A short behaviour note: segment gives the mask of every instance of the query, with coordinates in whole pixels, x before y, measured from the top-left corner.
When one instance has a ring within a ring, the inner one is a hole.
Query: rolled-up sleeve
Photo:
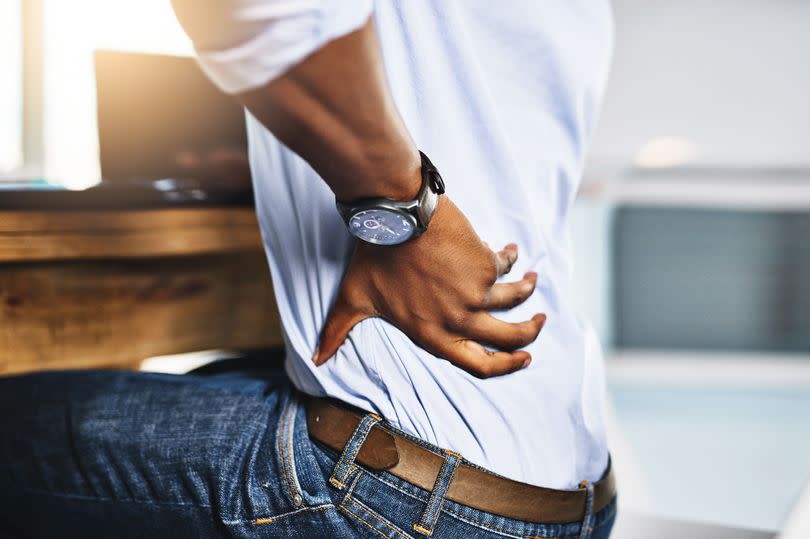
[[[199,63],[208,76],[226,93],[237,93],[260,87],[280,75],[328,42],[362,27],[372,13],[372,0],[218,0],[203,2],[196,0],[175,0],[175,7],[179,18],[194,44]],[[192,7],[181,5],[192,2],[196,5]]]

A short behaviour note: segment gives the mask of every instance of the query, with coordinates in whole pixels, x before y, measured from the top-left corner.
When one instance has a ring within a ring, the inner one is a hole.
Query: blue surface
[[[798,497],[804,484],[810,479],[810,388],[706,388],[623,383],[610,385],[609,392],[615,405],[621,429],[639,461],[650,491],[652,509],[655,514],[669,518],[712,522],[741,527],[763,529],[779,529]]]

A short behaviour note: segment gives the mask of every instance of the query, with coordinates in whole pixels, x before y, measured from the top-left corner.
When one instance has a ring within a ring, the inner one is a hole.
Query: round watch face
[[[382,245],[395,245],[408,240],[414,234],[415,226],[413,218],[406,214],[380,208],[357,211],[349,220],[349,230],[356,237],[367,242]]]

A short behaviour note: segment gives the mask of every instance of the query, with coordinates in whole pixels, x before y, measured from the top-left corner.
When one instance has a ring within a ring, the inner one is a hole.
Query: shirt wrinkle
[[[294,384],[305,393],[332,397],[371,411],[381,411],[395,426],[438,446],[456,451],[476,464],[513,479],[554,488],[576,488],[580,480],[598,481],[608,460],[603,417],[604,372],[601,352],[590,325],[581,319],[570,296],[572,267],[568,229],[569,209],[581,180],[584,152],[599,106],[613,38],[608,0],[550,0],[542,2],[501,1],[496,14],[490,1],[377,0],[372,11],[391,92],[410,134],[441,170],[449,195],[485,241],[517,242],[520,255],[514,270],[503,282],[520,279],[522,271],[538,271],[538,288],[524,304],[495,316],[508,321],[526,320],[539,311],[550,317],[538,339],[526,347],[534,359],[527,369],[496,379],[480,380],[415,345],[406,335],[381,318],[361,321],[337,355],[318,368],[310,359],[350,255],[347,232],[334,208],[334,197],[311,167],[271,135],[257,120],[248,115],[248,134],[257,208],[287,345],[287,370]],[[256,37],[241,50],[205,51],[199,61],[225,91],[239,91],[260,85],[283,72],[325,42],[362,26],[372,10],[371,1],[310,0],[301,6],[281,0],[230,0],[236,10],[248,6],[231,25],[249,25],[272,12],[279,16],[259,26]]]

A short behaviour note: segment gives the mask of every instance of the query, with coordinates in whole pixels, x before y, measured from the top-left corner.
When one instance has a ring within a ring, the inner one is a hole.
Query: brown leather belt
[[[579,490],[559,490],[535,486],[508,479],[469,464],[461,463],[450,485],[446,498],[468,507],[514,519],[539,523],[567,523],[581,521],[584,517],[587,494],[583,484]],[[439,473],[444,457],[389,429],[378,423],[371,430],[356,459],[362,465],[375,470],[383,470],[430,493]],[[312,398],[307,403],[307,421],[310,437],[340,453],[351,437],[362,418],[362,413],[351,411],[328,400]],[[616,492],[614,475],[610,466],[603,478],[594,484],[594,514],[605,507],[613,498]]]

